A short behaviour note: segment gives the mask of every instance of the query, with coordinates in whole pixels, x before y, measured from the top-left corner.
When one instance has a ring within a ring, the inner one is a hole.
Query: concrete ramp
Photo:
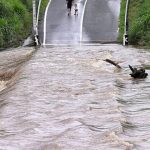
[[[104,43],[109,42],[114,42],[117,40],[118,34],[118,22],[120,10],[120,0],[93,0],[91,1],[89,0],[87,3],[85,11],[84,19],[83,24],[83,31],[82,40],[86,42],[100,42]]]

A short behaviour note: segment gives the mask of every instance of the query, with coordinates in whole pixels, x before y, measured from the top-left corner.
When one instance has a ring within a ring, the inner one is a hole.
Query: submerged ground
[[[128,64],[135,66],[148,66],[150,62],[149,58],[150,54],[145,51],[132,48],[126,48],[122,46],[110,44],[111,45],[106,45],[66,47],[58,47],[40,48],[29,61],[25,63],[16,76],[15,85],[10,87],[6,92],[5,90],[1,93],[0,100],[1,109],[0,120],[0,148],[6,150],[19,149],[23,150],[28,149],[51,149],[58,150],[62,149],[66,150],[75,149],[81,150],[94,149],[92,150],[105,148],[109,150],[126,149],[139,149],[141,150],[149,148],[149,140],[150,136],[149,129],[150,122],[148,121],[150,116],[149,109],[149,98],[150,82],[149,75],[147,79],[135,80],[129,76],[130,70]],[[107,58],[108,58],[118,62],[122,67],[121,71],[110,64],[104,61],[102,61]],[[9,60],[13,58],[13,57],[6,59]],[[145,71],[150,74],[149,70]],[[11,56],[11,51],[8,52]]]

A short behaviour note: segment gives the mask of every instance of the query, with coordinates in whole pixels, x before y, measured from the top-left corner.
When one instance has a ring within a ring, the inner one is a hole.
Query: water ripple
[[[141,51],[133,48],[110,44],[111,45],[89,46],[65,47],[59,47],[43,48],[39,49],[32,59],[25,64],[15,86],[7,93],[3,93],[0,98],[0,120],[0,149],[7,150],[25,150],[27,149],[40,150],[38,149],[47,150],[77,150],[93,150],[100,149],[115,150],[140,149],[138,150],[150,149],[149,138],[150,140],[150,123],[149,119],[150,115],[149,110],[150,97],[149,93],[150,89],[150,78],[138,80],[134,80],[129,76],[130,72],[128,65],[129,64],[137,66],[147,66],[149,63],[150,54],[146,52],[141,53]],[[103,60],[107,58],[118,61],[123,68],[120,70],[116,70],[116,68]],[[150,74],[149,70],[146,71]]]

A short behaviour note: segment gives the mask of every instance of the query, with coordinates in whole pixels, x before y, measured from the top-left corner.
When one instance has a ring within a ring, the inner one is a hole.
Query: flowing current
[[[41,48],[35,53],[31,59],[24,64],[17,76],[16,84],[10,87],[9,91],[3,92],[0,96],[0,150],[105,150],[150,150],[150,73],[150,52],[129,47],[128,48],[115,44],[108,45],[63,47],[57,47]],[[132,73],[128,67],[129,64],[135,67],[144,66],[149,76],[145,79],[132,79],[129,74]],[[104,59],[110,59],[118,62],[122,69],[118,69],[114,66],[104,61]],[[8,60],[12,59],[9,56]]]

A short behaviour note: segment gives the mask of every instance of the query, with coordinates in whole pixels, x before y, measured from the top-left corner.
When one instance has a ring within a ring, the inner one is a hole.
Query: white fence
[[[126,3],[125,17],[125,21],[124,32],[123,39],[123,43],[124,47],[126,45],[128,45],[128,10],[129,4],[129,0],[127,0]]]
[[[43,0],[32,0],[33,10],[33,33],[36,46],[37,45],[39,45],[39,42],[38,35],[39,37],[38,32],[39,18],[40,9],[41,5],[41,1]]]

